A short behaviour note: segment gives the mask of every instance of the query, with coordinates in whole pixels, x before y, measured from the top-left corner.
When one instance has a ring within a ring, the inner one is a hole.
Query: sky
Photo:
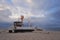
[[[19,19],[21,15],[24,15],[24,19],[25,21],[28,20],[28,19],[32,22],[30,23],[35,23],[35,24],[40,26],[47,27],[47,26],[49,27],[53,27],[57,26],[55,27],[60,27],[60,0],[0,0],[0,25],[2,23],[6,24],[4,23],[11,23],[18,20],[18,17]],[[31,19],[29,19],[29,18],[30,18]]]

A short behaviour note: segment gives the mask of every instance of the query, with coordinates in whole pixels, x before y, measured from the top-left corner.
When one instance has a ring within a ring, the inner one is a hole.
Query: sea
[[[60,31],[60,26],[57,25],[56,27],[56,25],[52,26],[53,25],[47,26],[43,25],[45,26],[38,26],[40,27],[36,26],[38,28],[40,28],[47,31]],[[9,23],[3,23],[5,24],[0,24],[0,29],[7,29],[13,25]],[[28,27],[28,25],[24,25],[24,27]],[[32,27],[34,27],[33,25]]]

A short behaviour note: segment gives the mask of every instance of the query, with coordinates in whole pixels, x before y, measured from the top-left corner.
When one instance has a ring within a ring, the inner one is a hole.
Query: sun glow
[[[25,0],[29,3],[32,3],[32,0]]]

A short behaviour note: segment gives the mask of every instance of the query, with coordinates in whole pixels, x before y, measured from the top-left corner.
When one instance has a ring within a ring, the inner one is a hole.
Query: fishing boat
[[[13,25],[11,29],[9,29],[9,33],[16,32],[14,33],[19,32],[31,32],[35,31],[35,27],[27,26],[29,27],[24,27],[23,24],[24,16],[22,15],[20,19],[22,21],[17,21],[13,22],[14,27]]]

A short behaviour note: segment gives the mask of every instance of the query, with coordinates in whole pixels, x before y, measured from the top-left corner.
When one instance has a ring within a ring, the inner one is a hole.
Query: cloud
[[[31,4],[32,2],[32,0],[26,0],[27,2]]]
[[[17,6],[19,7],[13,8],[12,9],[12,13],[9,17],[13,19],[20,18],[21,15],[24,15],[25,19],[30,17],[34,17],[38,18],[45,17],[45,15],[40,13],[38,16],[34,14],[29,10],[27,10],[24,8]]]
[[[10,11],[6,9],[7,10],[0,10],[0,22],[9,22],[10,20],[8,16],[10,15]]]
[[[60,10],[59,12],[60,8],[60,0],[13,0],[7,1],[9,0],[2,0],[4,1],[1,0],[0,3],[0,20],[2,21],[6,21],[6,23],[9,19],[10,22],[18,20],[18,17],[19,19],[20,15],[24,15],[25,19],[29,19],[27,18],[31,17],[32,22],[36,23],[35,22],[37,23],[38,21],[39,25],[53,25],[51,24],[55,25],[53,24],[57,25],[55,24],[60,24],[60,17],[59,19],[60,15],[59,17],[60,13]]]
[[[29,17],[32,17],[30,16],[38,18],[40,17],[44,17],[45,16],[42,10],[41,12],[40,10],[39,14],[35,13],[38,15],[34,15],[36,14],[31,12],[33,10],[29,8],[27,9],[24,8],[26,7],[17,6],[13,6],[14,7],[10,6],[6,5],[8,6],[4,6],[5,8],[10,10],[11,14],[10,16],[9,14],[9,18],[14,19],[18,18],[19,17],[21,16],[19,15],[24,15],[26,19],[28,14]],[[15,5],[15,3],[14,2],[18,2],[16,4],[19,3],[20,2],[24,2],[25,4],[25,2],[21,0],[20,1],[14,0],[16,1],[13,1],[13,4]],[[27,2],[32,2],[32,0],[27,0],[29,1],[25,0]],[[18,5],[19,5],[20,4],[18,4]],[[34,10],[34,12],[35,12],[35,11]],[[36,12],[37,12],[37,11],[36,10]]]
[[[0,4],[0,22],[8,22],[14,21],[8,17],[11,15],[12,11],[11,12],[12,9],[11,8],[13,7],[5,4]],[[10,21],[8,21],[8,20],[9,20]]]
[[[32,0],[10,0],[14,3],[16,3],[14,4],[21,2],[19,3],[24,2],[25,3],[26,2],[30,4],[32,3]]]
[[[3,7],[0,3],[0,10],[4,10],[4,5]]]

